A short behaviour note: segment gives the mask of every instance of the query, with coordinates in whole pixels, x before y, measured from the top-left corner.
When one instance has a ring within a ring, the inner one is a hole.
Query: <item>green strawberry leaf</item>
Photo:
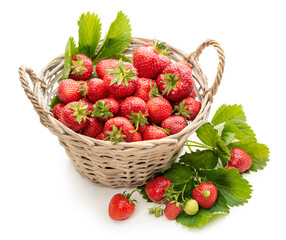
[[[216,153],[214,151],[210,150],[196,150],[195,152],[187,153],[181,156],[179,161],[187,166],[189,166],[196,169],[211,169],[215,168],[218,162],[218,157]]]
[[[212,207],[208,209],[200,208],[198,213],[197,214],[192,216],[188,215],[183,211],[182,212],[176,219],[177,222],[181,224],[190,228],[200,227],[202,225],[208,222],[212,216],[217,215],[227,215],[229,212],[229,208],[226,203],[226,201],[223,196],[222,194],[218,193],[217,199],[215,203]]]
[[[199,176],[204,180],[211,182],[216,186],[218,191],[223,195],[228,205],[232,207],[242,205],[248,202],[248,199],[251,198],[251,193],[252,191],[251,186],[247,180],[243,178],[241,174],[238,173],[237,169],[230,169],[226,170],[222,168],[206,170],[199,170]]]
[[[249,171],[255,171],[263,169],[266,165],[269,160],[269,153],[270,153],[269,149],[266,145],[259,143],[258,143],[255,141],[247,140],[243,140],[245,141],[240,141],[232,143],[228,146],[230,148],[228,149],[236,148],[240,148],[247,152],[251,157],[252,159],[252,165]]]
[[[217,155],[220,159],[224,167],[225,166],[226,166],[229,159],[230,154],[228,148],[219,136],[218,130],[214,128],[214,126],[210,123],[204,123],[196,132],[196,133],[198,137],[204,144],[208,145],[211,150],[215,151]]]
[[[197,129],[196,133],[199,139],[205,144],[212,147],[215,147],[217,143],[218,133],[218,132],[210,123],[206,123]]]
[[[108,59],[114,59],[118,60],[122,59],[123,62],[127,62],[132,63],[132,60],[128,57],[126,55],[120,54],[115,54],[113,55],[108,57]]]
[[[223,123],[227,121],[235,120],[246,121],[245,113],[244,112],[241,105],[229,105],[223,104],[215,113],[213,117],[211,122],[213,125],[217,125]]]
[[[226,145],[227,145],[231,142],[237,140],[245,140],[247,139],[252,140],[256,140],[256,137],[254,132],[251,128],[246,122],[246,117],[241,105],[226,105],[224,104],[217,110],[211,122],[219,132],[219,135]]]
[[[79,51],[80,53],[85,55],[91,59],[93,60],[98,45],[101,37],[101,26],[100,19],[97,14],[92,13],[88,12],[87,13],[83,13],[78,21],[79,31],[78,29],[79,39],[78,45]]]
[[[60,99],[59,99],[57,94],[56,94],[51,101],[50,105],[49,106],[52,110],[56,104],[61,103]]]
[[[106,58],[121,52],[126,49],[129,45],[131,40],[131,26],[129,22],[130,21],[126,15],[121,11],[119,11],[116,18],[111,24],[109,29],[103,41],[101,46],[96,55],[93,59],[94,60],[102,58]]]
[[[191,197],[192,189],[194,188],[193,177],[194,170],[192,168],[180,163],[173,163],[170,168],[163,172],[163,176],[171,180],[173,186],[175,190],[181,191],[184,190],[183,196],[180,196],[179,200],[183,198],[187,198]]]
[[[65,52],[65,58],[64,63],[63,74],[61,80],[67,79],[69,76],[71,70],[71,66],[72,58],[74,55],[78,54],[78,48],[77,48],[73,38],[74,37],[70,37],[66,45]]]

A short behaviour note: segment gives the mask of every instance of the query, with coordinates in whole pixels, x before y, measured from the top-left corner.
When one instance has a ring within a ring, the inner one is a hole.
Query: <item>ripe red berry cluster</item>
[[[146,184],[145,189],[146,194],[150,200],[156,203],[154,207],[149,209],[149,213],[153,214],[157,217],[161,216],[164,214],[167,219],[172,220],[176,219],[180,214],[183,209],[185,213],[189,215],[194,215],[198,213],[200,207],[206,209],[211,208],[215,204],[217,197],[217,189],[215,185],[209,182],[203,182],[198,186],[194,187],[192,191],[192,198],[184,200],[183,202],[179,202],[177,196],[183,192],[174,191],[172,187],[172,182],[167,177],[160,176],[151,180]],[[134,191],[130,194],[117,194],[110,200],[108,212],[110,217],[114,220],[123,220],[130,217],[134,213],[135,207],[134,200],[129,199]],[[160,207],[165,204],[164,210]]]
[[[164,43],[153,42],[140,47],[133,53],[133,64],[121,60],[109,59],[100,60],[94,67],[93,61],[83,54],[76,54],[72,59],[69,79],[63,80],[58,87],[57,95],[61,102],[53,107],[53,116],[74,131],[87,136],[102,140],[109,140],[115,143],[122,141],[130,142],[159,139],[178,133],[186,127],[189,121],[194,119],[200,111],[201,103],[195,99],[194,83],[191,66],[186,62],[182,61],[173,63],[166,55],[168,52]]]

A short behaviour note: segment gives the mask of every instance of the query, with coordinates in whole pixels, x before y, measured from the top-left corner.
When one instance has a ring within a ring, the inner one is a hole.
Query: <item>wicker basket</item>
[[[84,177],[95,183],[99,183],[111,187],[133,187],[141,185],[145,183],[157,172],[161,171],[175,161],[182,149],[185,142],[191,134],[207,120],[213,99],[221,80],[225,64],[224,53],[219,44],[213,40],[207,40],[198,47],[196,51],[189,55],[167,44],[170,49],[170,57],[172,61],[186,60],[193,66],[193,74],[196,84],[195,90],[198,98],[201,103],[201,110],[195,119],[183,130],[179,133],[159,140],[146,141],[127,143],[123,142],[113,145],[108,141],[98,140],[78,134],[73,131],[54,118],[51,113],[48,105],[55,94],[61,77],[64,63],[64,54],[51,61],[40,73],[38,77],[31,68],[23,67],[19,68],[20,81],[28,98],[29,98],[40,118],[41,123],[57,136],[61,145],[62,145],[77,171]],[[207,80],[202,71],[198,63],[198,58],[204,48],[211,45],[217,50],[219,59],[219,64],[215,80],[211,88],[208,87]],[[134,51],[140,46],[153,40],[141,38],[132,38],[132,42],[124,53],[131,58]],[[25,74],[28,74],[33,84],[33,91],[30,87]]]

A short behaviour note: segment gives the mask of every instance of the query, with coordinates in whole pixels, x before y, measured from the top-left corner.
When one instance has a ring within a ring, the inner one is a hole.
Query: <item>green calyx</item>
[[[174,112],[176,112],[175,115],[179,115],[185,118],[185,119],[190,118],[190,114],[194,113],[192,112],[186,109],[188,109],[188,106],[185,105],[185,100],[183,100],[180,104],[175,106],[174,109],[173,113]]]
[[[112,80],[110,84],[111,85],[115,84],[116,83],[119,85],[121,85],[124,80],[125,85],[128,86],[129,82],[129,81],[133,81],[136,80],[137,77],[136,76],[137,74],[135,70],[137,69],[131,69],[127,71],[126,68],[126,64],[123,63],[122,59],[119,60],[119,65],[117,66],[112,70],[107,70],[108,73],[115,76]]]
[[[126,191],[125,191],[121,194],[128,200],[130,204],[135,204],[135,202],[138,202],[134,199],[130,199],[132,194],[137,191],[138,192],[140,191],[136,189],[134,190],[130,193],[126,193]]]
[[[138,112],[140,113],[134,113],[132,110],[131,115],[132,116],[128,116],[128,117],[131,122],[131,123],[135,125],[135,130],[129,132],[131,132],[132,133],[137,131],[140,124],[141,125],[148,124],[147,117],[147,115],[143,115],[141,111]]]
[[[208,198],[211,194],[211,193],[208,189],[204,191],[203,194],[205,198]]]
[[[162,97],[162,95],[161,95],[157,86],[155,82],[153,86],[151,82],[150,83],[150,90],[149,95],[150,99],[153,98],[158,97]]]
[[[172,89],[176,91],[177,89],[176,84],[177,86],[177,82],[182,78],[177,78],[177,73],[172,73],[174,74],[161,74],[161,77],[167,80],[161,81],[166,84],[167,84],[167,85],[164,90],[162,94],[164,95],[165,94],[169,94]]]
[[[155,42],[155,40],[153,40],[153,46],[155,50],[159,52],[163,55],[168,55],[170,53],[169,50],[165,44],[167,43],[165,42]]]
[[[105,101],[104,100],[102,101],[97,101],[99,102],[95,105],[93,105],[94,109],[92,112],[92,116],[95,117],[99,117],[104,119],[108,119],[109,117],[113,117],[113,113],[112,113],[109,111],[110,105],[105,105]]]
[[[90,112],[91,111],[87,111],[88,107],[88,105],[86,105],[82,106],[81,104],[81,100],[79,100],[77,108],[74,104],[71,104],[71,107],[73,111],[74,109],[74,114],[73,112],[72,116],[76,116],[75,122],[76,121],[80,124],[83,120],[85,123],[85,121],[90,118],[87,116]]]
[[[75,61],[76,60],[72,60],[72,64],[70,68],[71,68],[72,72],[70,73],[74,74],[76,73],[80,75],[83,75],[85,70],[87,70],[84,66],[84,59],[80,59],[80,56],[77,56],[77,60]]]
[[[112,131],[107,131],[108,137],[107,137],[103,140],[107,140],[111,141],[112,144],[115,144],[119,142],[125,142],[124,138],[127,136],[121,133],[122,132],[122,128],[121,127],[118,131],[118,129],[114,124],[113,127]]]

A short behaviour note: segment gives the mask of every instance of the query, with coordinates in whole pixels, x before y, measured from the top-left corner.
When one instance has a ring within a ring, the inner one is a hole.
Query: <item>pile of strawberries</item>
[[[101,140],[107,140],[115,143],[123,141],[128,142],[133,142],[147,140],[160,139],[179,132],[187,126],[187,121],[193,120],[200,111],[201,103],[195,99],[194,84],[191,65],[183,61],[172,63],[167,55],[169,52],[164,43],[153,42],[140,47],[133,53],[133,64],[114,59],[108,59],[100,60],[95,66],[90,58],[82,54],[73,55],[69,78],[62,81],[58,88],[57,94],[61,103],[56,104],[52,110],[54,117],[74,131],[87,136]]]

